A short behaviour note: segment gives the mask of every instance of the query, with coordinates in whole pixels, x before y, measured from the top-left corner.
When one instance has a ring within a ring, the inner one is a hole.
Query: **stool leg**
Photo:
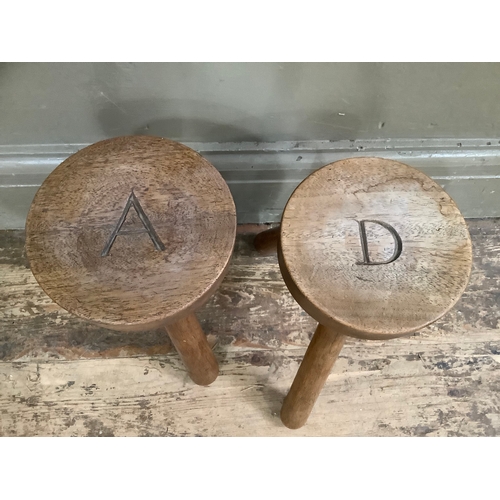
[[[196,384],[205,386],[215,381],[219,373],[219,368],[215,357],[208,343],[205,335],[195,315],[192,314],[172,324],[166,325],[166,330],[175,347],[188,371],[191,378]]]
[[[278,241],[280,233],[280,226],[260,232],[256,235],[254,239],[254,246],[256,250],[260,253],[264,255],[268,255],[275,254],[277,250]]]
[[[345,340],[345,336],[319,324],[315,332],[287,396],[284,400],[280,416],[284,425],[291,429],[298,429],[305,424],[343,346]]]

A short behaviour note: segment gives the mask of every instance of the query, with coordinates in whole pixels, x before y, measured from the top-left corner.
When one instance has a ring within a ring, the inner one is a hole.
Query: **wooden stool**
[[[68,158],[49,175],[37,192],[29,211],[26,224],[26,250],[33,274],[44,291],[60,306],[75,315],[107,328],[126,332],[165,328],[194,382],[201,385],[209,385],[218,376],[218,364],[194,313],[215,292],[226,273],[235,242],[236,226],[235,206],[227,185],[217,170],[196,152],[181,144],[157,137],[129,136],[102,141],[85,148]]]
[[[352,158],[327,165],[307,177],[292,194],[284,210],[280,230],[271,230],[256,237],[256,248],[266,252],[278,238],[278,259],[285,283],[297,302],[319,323],[281,410],[281,420],[287,427],[295,429],[304,425],[342,347],[346,336],[377,340],[389,339],[409,334],[429,325],[449,311],[461,296],[467,284],[471,270],[472,256],[471,241],[465,221],[454,202],[438,184],[419,171],[399,162],[377,158]]]

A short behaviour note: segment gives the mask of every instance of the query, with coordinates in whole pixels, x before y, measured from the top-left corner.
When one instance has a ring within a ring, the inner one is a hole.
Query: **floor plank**
[[[438,322],[409,337],[385,341],[348,340],[306,426],[294,432],[285,428],[279,420],[280,406],[294,376],[314,328],[314,321],[299,308],[284,286],[275,257],[261,257],[254,252],[251,244],[256,227],[241,228],[230,270],[219,291],[198,315],[221,365],[221,376],[208,388],[193,385],[167,339],[157,331],[132,334],[108,331],[78,320],[56,306],[37,285],[25,260],[23,231],[0,231],[0,436],[50,435],[213,436],[457,436],[491,436],[500,434],[500,330],[499,319],[500,277],[500,220],[468,220],[473,243],[474,265],[469,287],[455,308]]]

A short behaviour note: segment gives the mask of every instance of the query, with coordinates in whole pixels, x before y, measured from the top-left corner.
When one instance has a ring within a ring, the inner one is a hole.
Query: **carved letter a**
[[[115,240],[118,235],[132,205],[145,228],[146,231],[149,235],[156,249],[160,251],[165,250],[165,247],[152,225],[149,219],[145,213],[139,201],[132,190],[125,207],[119,220],[109,239],[101,253],[101,257],[108,256],[112,246]],[[122,234],[126,233],[124,230]]]
[[[359,265],[375,265],[388,264],[395,261],[401,254],[402,250],[402,242],[401,238],[395,229],[387,223],[375,220],[360,220],[362,221],[357,221],[359,225],[359,229],[363,256],[363,262],[358,262]],[[393,255],[388,260],[380,262],[374,262],[370,260],[368,249],[368,243],[366,234],[365,223],[367,222],[378,224],[388,230],[393,237],[395,245]]]

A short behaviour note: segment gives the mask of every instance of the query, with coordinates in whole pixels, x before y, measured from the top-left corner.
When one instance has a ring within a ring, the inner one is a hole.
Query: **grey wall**
[[[403,138],[497,137],[500,132],[500,64],[493,63],[162,63],[1,63],[0,68],[0,145],[88,143],[117,135],[142,133],[159,135],[182,141],[219,142],[344,139]]]
[[[108,137],[130,134],[151,134],[178,140],[197,150],[218,168],[228,183],[236,203],[239,222],[278,222],[284,205],[299,182],[316,169],[330,162],[353,156],[377,156],[396,159],[420,169],[435,179],[455,200],[465,217],[500,217],[500,63],[424,63],[4,63],[0,63],[0,229],[22,228],[34,194],[47,175],[68,156],[86,145]]]

